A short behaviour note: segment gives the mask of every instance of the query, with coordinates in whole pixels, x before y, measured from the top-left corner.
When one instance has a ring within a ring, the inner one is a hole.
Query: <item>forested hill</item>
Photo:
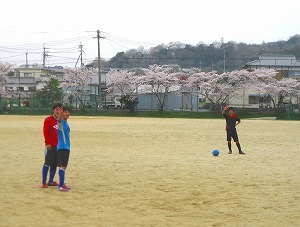
[[[257,59],[259,54],[288,54],[295,55],[297,59],[300,59],[300,35],[298,34],[291,37],[286,41],[281,40],[276,42],[271,42],[259,44],[255,44],[237,43],[233,41],[225,43],[219,42],[215,42],[209,45],[200,42],[195,46],[177,42],[166,44],[162,44],[146,50],[142,47],[136,49],[132,49],[125,52],[120,52],[108,61],[103,61],[102,67],[121,68],[125,68],[148,67],[148,65],[155,64],[164,65],[162,64],[170,65],[175,64],[185,68],[195,67],[202,68],[203,71],[208,71],[215,70],[221,72],[224,70],[224,58],[226,71],[230,71],[238,69],[250,61]]]

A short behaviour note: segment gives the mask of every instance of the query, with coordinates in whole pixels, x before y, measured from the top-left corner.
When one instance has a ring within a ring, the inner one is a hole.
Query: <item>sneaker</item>
[[[65,188],[62,186],[63,187],[58,187],[58,190],[64,192],[68,192],[69,190]]]
[[[42,188],[48,188],[47,184],[46,183],[42,183],[41,189]]]
[[[238,153],[244,155],[246,154],[242,151],[240,152]]]
[[[72,189],[70,188],[72,187],[68,187],[65,183],[62,187],[68,190]]]
[[[229,151],[228,154],[232,154],[232,151]]]
[[[58,186],[58,183],[54,181],[52,182],[48,182],[48,186]]]

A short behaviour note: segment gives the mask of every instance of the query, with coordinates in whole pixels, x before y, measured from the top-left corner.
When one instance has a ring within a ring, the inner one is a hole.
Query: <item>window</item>
[[[271,97],[269,95],[265,96],[255,95],[257,94],[252,94],[250,95],[249,96],[249,104],[271,104]]]
[[[249,95],[249,104],[259,104],[260,98],[258,95]]]
[[[32,77],[32,73],[24,73],[24,77]]]
[[[35,92],[36,91],[36,87],[30,87],[28,88],[29,92]]]

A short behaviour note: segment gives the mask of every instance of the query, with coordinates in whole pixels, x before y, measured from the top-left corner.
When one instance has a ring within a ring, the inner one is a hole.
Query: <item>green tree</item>
[[[13,77],[14,75],[14,71],[11,71],[7,73],[8,78],[9,77]]]
[[[108,62],[111,68],[132,68],[141,67],[146,68],[150,65],[156,64],[163,65],[178,64],[181,68],[199,67],[204,71],[209,71],[214,70],[220,73],[224,72],[224,59],[225,61],[226,72],[236,70],[250,61],[257,59],[258,55],[263,53],[268,54],[288,54],[295,55],[298,60],[300,57],[300,35],[298,34],[291,37],[286,41],[281,40],[276,42],[271,42],[259,44],[254,44],[238,43],[234,41],[230,41],[226,43],[215,41],[209,45],[200,42],[195,46],[178,42],[158,45],[147,50],[141,48],[137,50],[132,49],[125,52],[120,52]]]
[[[45,82],[45,86],[41,89],[37,91],[36,96],[38,98],[42,99],[42,105],[44,106],[48,106],[50,103],[50,105],[55,102],[60,102],[61,100],[62,94],[63,92],[61,87],[60,86],[59,81],[55,78],[51,77],[48,81]]]
[[[117,53],[115,57],[114,57],[110,60],[111,66],[111,67],[116,68],[126,68],[127,65],[128,67],[128,62],[129,62],[128,58],[125,53],[126,52],[121,52]]]

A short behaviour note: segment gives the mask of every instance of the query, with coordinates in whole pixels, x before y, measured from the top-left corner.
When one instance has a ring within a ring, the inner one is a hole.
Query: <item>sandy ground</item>
[[[73,189],[69,192],[59,192],[56,187],[41,189],[41,170],[44,159],[43,137],[42,132],[43,116],[0,116],[0,202],[0,226],[156,226],[300,226],[300,122],[264,120],[242,120],[242,124],[237,127],[242,147],[247,154],[243,156],[238,154],[235,145],[232,155],[227,155],[227,147],[225,139],[224,120],[127,118],[91,117],[71,117],[69,121],[72,139],[72,147],[69,165],[66,174],[66,181]],[[212,149],[220,149],[220,156],[215,158],[212,154]]]

